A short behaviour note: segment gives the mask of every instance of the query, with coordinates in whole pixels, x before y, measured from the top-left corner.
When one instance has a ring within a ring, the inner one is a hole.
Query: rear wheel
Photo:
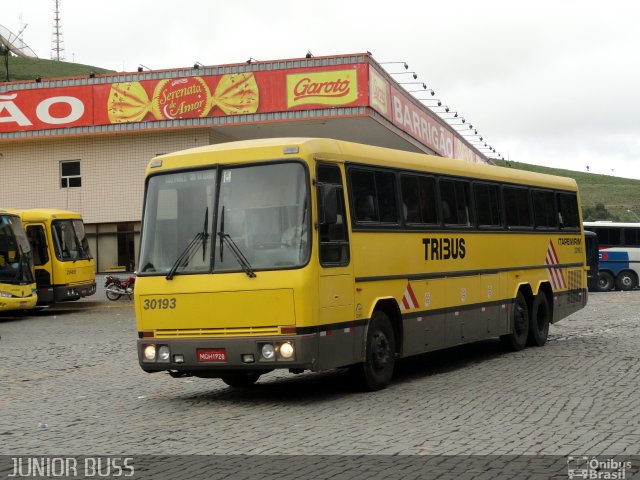
[[[354,365],[351,369],[351,375],[359,387],[364,390],[372,391],[379,390],[387,386],[390,382],[392,377],[395,364],[395,337],[392,325],[386,314],[380,311],[376,311],[372,316],[367,332],[365,360],[362,364]]]
[[[598,274],[598,291],[603,292],[609,291],[613,288],[614,284],[614,279],[612,275],[608,272],[604,271],[600,271]]]
[[[630,272],[626,271],[621,273],[617,276],[616,283],[616,288],[620,290],[627,291],[634,289],[638,285],[635,276]]]
[[[500,339],[506,348],[513,351],[518,351],[523,349],[526,345],[529,332],[529,315],[528,306],[525,297],[522,292],[518,292],[516,297],[511,319],[512,327],[512,332],[509,334],[501,336]]]
[[[531,318],[529,324],[528,344],[536,346],[543,346],[546,342],[548,337],[549,327],[551,319],[551,310],[548,299],[544,292],[540,291],[533,301],[531,312]]]
[[[260,373],[240,373],[226,376],[221,378],[223,382],[229,386],[237,388],[241,388],[248,387],[254,385],[261,375]]]

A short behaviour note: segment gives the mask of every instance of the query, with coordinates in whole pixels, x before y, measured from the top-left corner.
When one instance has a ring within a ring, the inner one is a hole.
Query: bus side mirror
[[[320,224],[325,225],[337,224],[338,210],[338,202],[337,187],[330,185],[322,185],[319,190],[320,192]]]

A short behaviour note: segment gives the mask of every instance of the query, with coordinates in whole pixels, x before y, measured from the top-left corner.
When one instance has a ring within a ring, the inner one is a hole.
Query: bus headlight
[[[149,344],[151,345],[146,345],[144,348],[143,353],[145,360],[150,361],[155,361],[156,359],[156,346],[153,344]]]
[[[292,358],[294,353],[294,349],[292,344],[288,342],[285,342],[280,345],[279,352],[280,356],[284,359],[288,359]]]
[[[261,349],[261,353],[262,357],[266,360],[273,360],[275,357],[275,349],[273,345],[268,343],[267,344],[263,344],[263,345]]]
[[[158,347],[157,353],[158,357],[158,362],[169,362],[170,358],[170,350],[168,346],[167,345],[163,345]]]
[[[0,297],[9,298],[13,297],[14,296],[10,293],[5,291],[0,291]]]

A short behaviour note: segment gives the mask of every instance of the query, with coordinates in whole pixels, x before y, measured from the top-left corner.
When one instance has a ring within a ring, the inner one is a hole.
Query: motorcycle
[[[105,277],[105,283],[106,295],[108,299],[114,301],[118,300],[121,296],[126,295],[131,299],[134,291],[135,281],[135,276],[131,276],[124,280],[117,277],[111,276],[110,275]]]

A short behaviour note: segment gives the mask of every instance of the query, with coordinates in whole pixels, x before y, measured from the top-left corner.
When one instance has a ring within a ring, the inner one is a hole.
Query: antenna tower
[[[59,61],[65,59],[64,50],[64,41],[62,31],[61,21],[60,14],[60,8],[61,0],[54,0],[55,5],[54,10],[53,33],[52,38],[51,59]]]

